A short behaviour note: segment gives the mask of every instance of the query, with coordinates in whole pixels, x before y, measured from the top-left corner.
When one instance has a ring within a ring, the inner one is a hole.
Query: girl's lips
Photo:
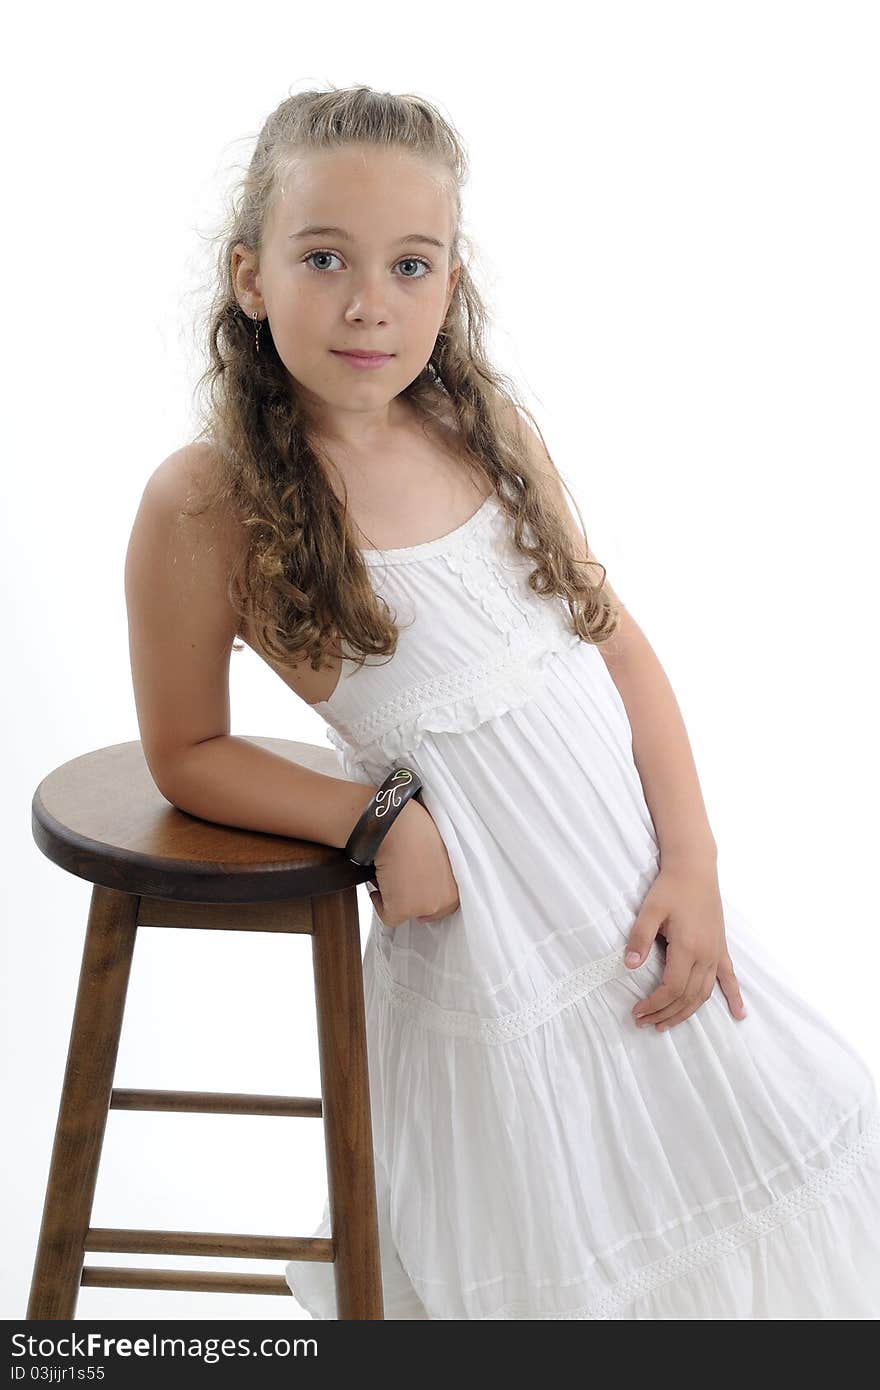
[[[339,358],[355,368],[367,369],[380,367],[392,359],[393,354],[373,354],[366,356],[358,355],[330,350]]]

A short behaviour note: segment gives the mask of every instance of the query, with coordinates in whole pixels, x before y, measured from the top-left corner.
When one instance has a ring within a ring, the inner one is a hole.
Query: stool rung
[[[114,1088],[111,1092],[110,1109],[289,1116],[322,1118],[322,1097],[292,1097],[238,1093],[228,1093]]]
[[[82,1269],[80,1282],[81,1286],[209,1292],[285,1295],[291,1295],[291,1291],[283,1276],[196,1271],[185,1271],[158,1269],[134,1269],[119,1267],[97,1267],[87,1266]]]
[[[333,1240],[316,1237],[278,1237],[259,1235],[115,1228],[89,1228],[84,1243],[84,1250],[119,1253],[191,1255],[265,1259],[281,1258],[303,1260],[334,1261]]]

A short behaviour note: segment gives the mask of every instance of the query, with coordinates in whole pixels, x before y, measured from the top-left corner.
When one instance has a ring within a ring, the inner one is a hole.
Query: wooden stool
[[[84,1267],[85,1251],[332,1261],[339,1319],[383,1319],[361,954],[356,886],[369,876],[335,847],[214,824],[179,811],[162,796],[151,779],[139,740],[96,750],[60,766],[40,783],[33,798],[32,829],[39,849],[59,866],[94,884],[27,1315],[28,1319],[72,1320],[81,1286],[116,1287],[291,1295],[285,1276],[116,1267]],[[322,1096],[309,1097],[119,1089],[113,1083],[133,949],[140,926],[304,933],[311,934]],[[90,1227],[90,1218],[109,1109],[324,1117],[331,1239]],[[341,776],[333,750],[275,738],[253,738],[262,747],[329,775]]]

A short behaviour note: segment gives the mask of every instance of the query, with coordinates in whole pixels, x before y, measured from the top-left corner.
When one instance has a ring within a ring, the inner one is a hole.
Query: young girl
[[[385,1317],[435,1319],[866,1319],[880,1316],[880,1110],[872,1074],[851,1046],[798,994],[718,888],[715,849],[679,709],[655,655],[573,523],[559,476],[508,383],[486,360],[482,300],[462,258],[461,197],[467,162],[454,130],[427,101],[360,88],[294,94],[267,119],[220,247],[218,289],[210,320],[210,408],[201,437],[165,461],[147,483],[125,566],[134,678],[143,746],[158,787],[181,809],[212,820],[344,846],[361,814],[394,768],[415,770],[423,788],[396,816],[375,855],[375,897],[363,965]],[[228,654],[241,635],[325,721],[344,776],[329,779],[229,735]],[[336,1318],[332,1265],[296,1260],[285,1270],[294,1297],[317,1318]],[[331,1233],[328,1204],[315,1236]]]

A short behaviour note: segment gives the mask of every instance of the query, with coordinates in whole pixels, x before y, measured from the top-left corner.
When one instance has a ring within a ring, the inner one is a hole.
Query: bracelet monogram
[[[407,802],[414,797],[420,798],[422,783],[418,773],[414,769],[405,766],[394,768],[377,790],[355,825],[344,848],[351,862],[361,866],[373,865],[376,851],[393,823]]]

